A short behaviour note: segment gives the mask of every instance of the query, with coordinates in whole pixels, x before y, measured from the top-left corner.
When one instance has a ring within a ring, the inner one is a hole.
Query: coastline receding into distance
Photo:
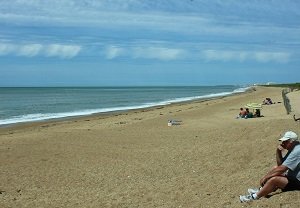
[[[101,95],[102,91],[107,90],[106,88],[82,88],[84,95],[76,91],[76,88],[55,88],[55,95],[52,91],[48,92],[44,92],[44,88],[42,88],[43,92],[38,92],[39,88],[34,88],[33,92],[29,93],[25,91],[27,97],[21,98],[19,94],[24,92],[21,87],[19,93],[18,88],[8,92],[1,92],[9,94],[8,100],[10,101],[7,106],[8,114],[0,120],[0,125],[10,125],[18,123],[31,122],[60,119],[81,116],[85,116],[102,113],[106,114],[109,113],[122,112],[130,110],[148,108],[158,106],[163,106],[175,103],[186,102],[196,100],[202,100],[211,99],[223,96],[227,96],[246,91],[252,87],[232,87],[232,89],[222,89],[220,85],[219,92],[213,92],[213,86],[211,92],[209,91],[209,87],[205,87],[205,91],[201,92],[201,87],[193,87],[199,91],[192,94],[187,91],[191,88],[183,87],[177,87],[173,90],[186,90],[184,95],[184,91],[180,94],[174,93],[173,98],[165,98],[161,95],[155,99],[151,100],[142,97],[147,95],[152,96],[154,90],[152,87],[145,87],[141,88],[141,93],[145,90],[140,99],[137,94],[135,100],[129,100],[134,99],[130,93],[126,98],[126,93],[124,90],[133,90],[130,88],[108,88],[110,90],[119,91],[125,95],[120,96],[119,93],[115,95],[108,96],[104,94]],[[90,97],[81,101],[80,106],[69,109],[64,106],[74,106],[73,102],[77,102],[76,97],[87,96],[86,94],[90,91],[92,92],[99,89],[99,93],[90,95]],[[30,99],[30,95],[38,98],[34,104],[34,100],[27,104],[26,100]],[[27,111],[16,112],[13,108],[26,109]],[[66,96],[70,97],[73,96],[74,98],[68,100],[64,98]],[[162,86],[159,93],[164,93],[164,89]],[[15,102],[20,104],[13,104],[13,98],[15,94]],[[165,94],[173,88],[169,87]],[[134,88],[133,93],[140,88]],[[10,117],[9,112],[15,112]],[[148,90],[153,90],[153,92],[149,94]],[[62,107],[61,112],[56,110]],[[90,102],[96,103],[90,106]],[[103,105],[104,101],[108,104]],[[41,93],[40,98],[37,96]],[[100,98],[95,98],[96,95]],[[65,105],[60,107],[61,104]],[[3,91],[6,89],[0,89]],[[31,111],[30,108],[34,108]]]

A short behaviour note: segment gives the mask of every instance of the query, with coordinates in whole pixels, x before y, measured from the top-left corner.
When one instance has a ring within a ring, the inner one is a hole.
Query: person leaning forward
[[[240,112],[237,118],[245,118],[247,114],[246,110],[241,107],[240,110]]]
[[[270,193],[276,191],[278,188],[284,191],[300,190],[300,144],[298,140],[298,136],[295,132],[291,131],[287,131],[281,139],[280,137],[281,144],[277,147],[276,152],[276,158],[277,166],[273,167],[260,181],[260,188],[256,189],[250,188],[247,195],[242,195],[239,197],[241,202],[247,202],[261,198],[266,196]],[[283,153],[284,148],[289,151],[283,156]]]

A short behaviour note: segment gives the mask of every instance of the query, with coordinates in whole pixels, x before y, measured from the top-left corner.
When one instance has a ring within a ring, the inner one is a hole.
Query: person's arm
[[[284,149],[281,145],[279,145],[276,150],[276,158],[277,166],[279,166],[283,163],[283,159],[282,152]]]
[[[283,165],[280,165],[278,166],[272,170],[260,180],[260,185],[262,186],[271,178],[275,176],[283,176],[283,175],[288,169],[289,168]]]

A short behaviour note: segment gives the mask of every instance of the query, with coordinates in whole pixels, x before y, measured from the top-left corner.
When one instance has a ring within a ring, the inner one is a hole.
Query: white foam
[[[29,114],[20,116],[16,116],[6,119],[0,120],[0,125],[5,125],[26,122],[32,122],[52,119],[56,119],[68,117],[80,116],[89,115],[97,113],[113,112],[118,111],[123,111],[128,110],[145,108],[150,107],[166,105],[174,103],[182,102],[200,99],[206,99],[227,96],[231,94],[239,93],[244,92],[251,87],[243,87],[245,88],[240,88],[230,92],[215,93],[199,96],[187,97],[181,98],[177,98],[163,101],[150,103],[146,103],[139,105],[120,107],[105,108],[97,109],[91,109],[79,111],[71,112],[56,113],[38,114]]]

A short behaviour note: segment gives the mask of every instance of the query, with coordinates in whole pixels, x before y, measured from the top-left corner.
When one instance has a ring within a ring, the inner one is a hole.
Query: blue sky
[[[121,86],[160,85],[196,85],[247,84],[272,82],[281,83],[300,82],[300,1],[294,0],[183,0],[9,0],[0,0],[0,86]]]

